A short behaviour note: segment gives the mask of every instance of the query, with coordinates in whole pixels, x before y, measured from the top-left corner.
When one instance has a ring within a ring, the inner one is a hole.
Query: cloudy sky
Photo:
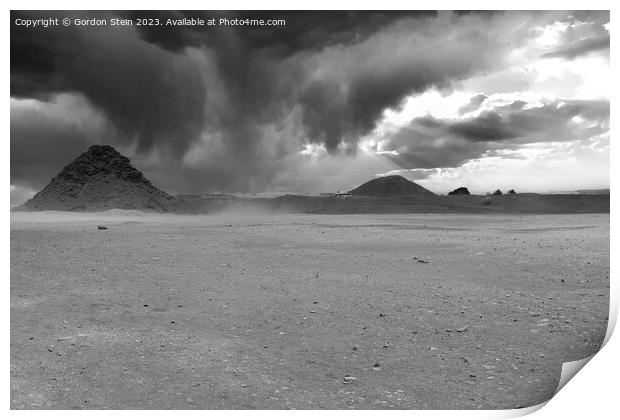
[[[189,17],[220,17],[224,12],[106,12],[70,14],[65,12],[13,12],[11,18],[11,201],[15,205],[30,197],[91,144],[111,144],[128,157],[154,184],[173,194],[208,192],[323,192],[350,189],[377,175],[400,174],[440,194],[465,185],[474,193],[484,193],[498,188],[540,192],[609,188],[609,12],[553,12],[438,13],[424,12],[277,12],[227,13],[227,17],[285,18],[285,27],[66,27],[28,29],[15,25],[16,18],[61,17],[157,17],[161,19]]]

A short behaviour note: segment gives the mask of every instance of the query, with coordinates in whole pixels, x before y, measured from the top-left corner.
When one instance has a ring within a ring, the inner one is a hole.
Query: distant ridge
[[[399,175],[392,175],[374,179],[365,183],[350,191],[351,195],[362,196],[370,196],[381,197],[396,196],[415,195],[431,197],[436,195],[434,193],[415,183]]]
[[[606,189],[598,189],[578,190],[573,193],[580,194],[589,195],[610,194],[610,189],[608,188]]]
[[[110,146],[104,145],[94,145],[64,168],[58,175],[53,178],[47,186],[21,207],[27,210],[82,210],[89,211],[115,209],[142,209],[160,211],[166,211],[175,199],[171,196],[152,185],[142,174],[130,164],[130,160]]]

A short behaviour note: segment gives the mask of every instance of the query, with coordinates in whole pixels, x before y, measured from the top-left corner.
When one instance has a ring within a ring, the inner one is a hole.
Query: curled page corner
[[[539,404],[527,407],[514,409],[510,410],[506,410],[495,418],[502,418],[502,419],[522,417],[533,413],[541,409],[578,373],[594,356],[594,355],[582,359],[563,363],[559,383],[551,398]],[[608,334],[610,331],[608,328]]]
[[[554,397],[584,366],[595,356],[596,352],[594,355],[575,361],[565,362],[562,365],[560,380],[556,389],[554,393]]]
[[[523,417],[533,413],[537,411],[543,407],[547,404],[549,400],[540,403],[532,406],[521,408],[514,409],[510,410],[506,410],[506,415],[500,418],[514,418]]]
[[[573,361],[563,363],[561,373],[560,380],[554,394],[554,396],[598,353],[605,345],[609,340],[615,328],[616,320],[616,315],[612,307],[610,311],[609,319],[605,337],[601,346],[594,354],[585,358]]]
[[[534,413],[546,405],[591,359],[595,357],[598,352],[607,344],[615,328],[617,315],[617,310],[615,305],[611,305],[609,319],[606,334],[601,347],[592,355],[582,359],[566,362],[563,363],[559,382],[553,395],[549,400],[533,406],[510,410],[506,410],[503,415],[500,415],[499,418],[515,418],[525,416]]]
[[[562,365],[562,369],[559,383],[554,393],[554,396],[601,350],[608,342],[615,328],[618,314],[618,300],[612,295],[610,298],[610,309],[608,317],[608,322],[605,337],[601,346],[595,353],[588,357],[576,361],[564,362]]]

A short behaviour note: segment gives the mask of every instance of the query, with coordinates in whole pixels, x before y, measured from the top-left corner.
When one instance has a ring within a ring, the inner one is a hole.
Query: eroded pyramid
[[[377,178],[369,181],[350,191],[351,195],[366,196],[375,196],[382,197],[408,195],[435,196],[435,194],[421,186],[398,175],[394,175]]]
[[[42,190],[24,204],[23,208],[30,210],[73,210],[92,211],[114,209],[140,209],[160,211],[165,211],[174,201],[173,197],[152,185],[140,172],[132,166],[129,159],[122,155],[111,146],[103,145],[94,145],[68,165]]]

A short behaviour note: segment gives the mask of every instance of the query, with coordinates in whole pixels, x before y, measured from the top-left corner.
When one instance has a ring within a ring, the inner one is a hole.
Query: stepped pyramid
[[[351,195],[384,197],[391,196],[415,195],[426,196],[435,196],[435,194],[421,186],[398,175],[394,175],[377,178],[369,181],[350,191]]]
[[[132,166],[129,159],[123,156],[112,147],[105,145],[94,145],[68,165],[42,190],[21,207],[28,210],[75,210],[90,211],[114,209],[142,209],[160,211],[165,211],[174,201],[173,197],[155,187],[144,177],[142,173]]]

